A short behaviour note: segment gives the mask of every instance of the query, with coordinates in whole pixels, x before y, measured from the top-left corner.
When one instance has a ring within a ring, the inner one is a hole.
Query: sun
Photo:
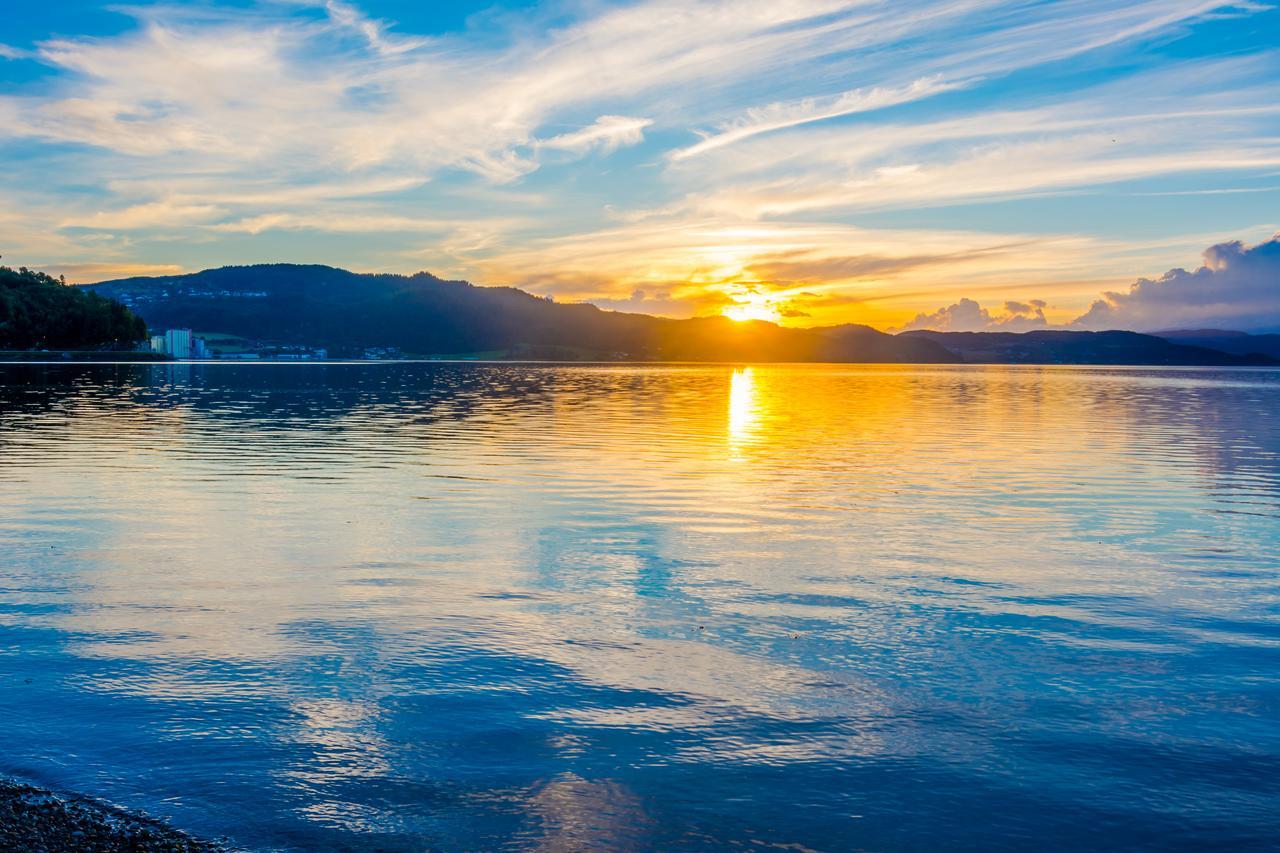
[[[725,307],[722,311],[723,316],[738,322],[755,320],[775,323],[779,323],[782,318],[778,309],[774,303],[766,297],[758,294],[750,294],[745,297]]]

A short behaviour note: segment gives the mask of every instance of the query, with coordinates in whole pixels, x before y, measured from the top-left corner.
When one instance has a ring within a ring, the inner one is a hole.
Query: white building
[[[192,357],[192,334],[190,329],[172,329],[165,332],[165,353],[180,359],[188,359]]]

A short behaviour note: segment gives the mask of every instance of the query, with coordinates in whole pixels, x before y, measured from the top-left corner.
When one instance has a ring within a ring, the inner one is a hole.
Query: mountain
[[[1116,364],[1217,366],[1280,363],[1280,336],[1196,330],[1148,335],[1125,331],[1085,332],[1043,330],[1024,333],[914,331],[891,336],[859,324],[797,330],[763,322],[735,322],[721,316],[680,320],[602,310],[589,304],[559,304],[510,287],[482,287],[429,275],[360,274],[327,266],[274,264],[218,268],[181,276],[124,279],[83,286],[87,290],[127,305],[154,329],[181,328],[240,337],[265,344],[327,347],[335,356],[360,353],[369,348],[387,348],[422,356],[484,353],[492,357],[568,360],[772,361],[818,362]]]
[[[322,346],[339,355],[374,347],[392,347],[412,355],[440,355],[484,352],[531,358],[720,361],[804,361],[953,363],[961,359],[935,342],[887,335],[865,326],[844,326],[825,329],[790,329],[763,322],[736,322],[720,317],[677,320],[608,311],[586,304],[558,304],[509,287],[479,287],[463,281],[447,281],[423,272],[415,275],[359,274],[331,267],[277,264],[220,268],[182,276],[125,279],[84,286],[94,292],[123,302],[141,315],[153,329],[186,328],[281,344]]]
[[[0,349],[95,349],[127,347],[146,337],[146,323],[120,303],[66,284],[43,273],[22,268],[16,270],[0,265]]]
[[[1175,343],[1162,337],[1124,331],[1086,332],[1042,330],[1022,333],[913,331],[900,334],[899,338],[913,337],[937,342],[969,363],[1011,363],[1125,365],[1201,365],[1205,366],[1270,365],[1280,363],[1268,356],[1235,354],[1205,347]]]
[[[1280,334],[1252,334],[1236,331],[1209,329],[1197,329],[1195,330],[1174,330],[1153,332],[1152,334],[1178,344],[1203,347],[1242,356],[1257,355],[1280,359]]]

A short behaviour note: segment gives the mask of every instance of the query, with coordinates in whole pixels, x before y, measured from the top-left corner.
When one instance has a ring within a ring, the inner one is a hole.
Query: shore
[[[34,351],[24,350],[0,350],[0,362],[56,362],[60,361],[81,362],[174,362],[173,357],[157,353],[134,351],[100,351],[66,350]]]
[[[217,843],[196,839],[159,821],[87,799],[62,797],[43,789],[10,780],[0,779],[0,850],[20,850],[35,853],[60,853],[64,851],[80,851],[146,853],[161,851],[165,853],[225,853],[229,848]]]

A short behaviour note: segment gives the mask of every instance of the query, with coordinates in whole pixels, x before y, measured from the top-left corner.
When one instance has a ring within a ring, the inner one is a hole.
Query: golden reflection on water
[[[578,371],[553,373],[556,393],[544,404],[480,397],[472,415],[426,417],[368,404],[295,424],[270,418],[236,421],[180,398],[179,406],[91,405],[62,441],[45,445],[38,433],[11,432],[10,473],[46,470],[0,500],[12,519],[58,506],[61,518],[95,520],[81,547],[57,552],[91,567],[79,606],[62,619],[79,631],[78,654],[273,660],[304,652],[279,629],[286,620],[342,609],[400,627],[438,625],[465,613],[503,626],[481,642],[502,643],[507,635],[595,680],[680,688],[737,702],[765,704],[764,683],[793,686],[789,668],[681,637],[644,637],[624,654],[557,644],[567,626],[590,635],[604,616],[622,625],[643,620],[655,597],[688,595],[700,578],[661,565],[710,555],[722,581],[764,593],[714,601],[718,612],[756,619],[789,611],[768,597],[820,586],[812,578],[830,574],[827,590],[890,598],[896,593],[882,576],[904,566],[918,572],[945,554],[950,571],[1034,586],[1069,582],[1058,570],[1090,555],[1103,536],[1158,534],[1157,504],[1193,503],[1205,445],[1193,421],[1164,419],[1147,407],[1179,396],[1152,390],[1152,380],[1061,371],[749,367]],[[551,583],[561,604],[581,594],[583,605],[546,622],[543,609],[493,595]],[[110,689],[175,695],[211,689],[168,669]],[[181,625],[160,622],[124,645],[113,639],[150,622],[144,609],[182,614]],[[752,690],[737,690],[714,671],[754,672]],[[1085,517],[1094,535],[1083,549],[1074,539]],[[1152,567],[1140,551],[1127,556],[1130,566]]]
[[[728,420],[727,427],[731,458],[742,459],[740,451],[744,445],[755,440],[761,419],[760,401],[758,397],[754,369],[750,367],[734,369],[731,375],[728,399]]]

